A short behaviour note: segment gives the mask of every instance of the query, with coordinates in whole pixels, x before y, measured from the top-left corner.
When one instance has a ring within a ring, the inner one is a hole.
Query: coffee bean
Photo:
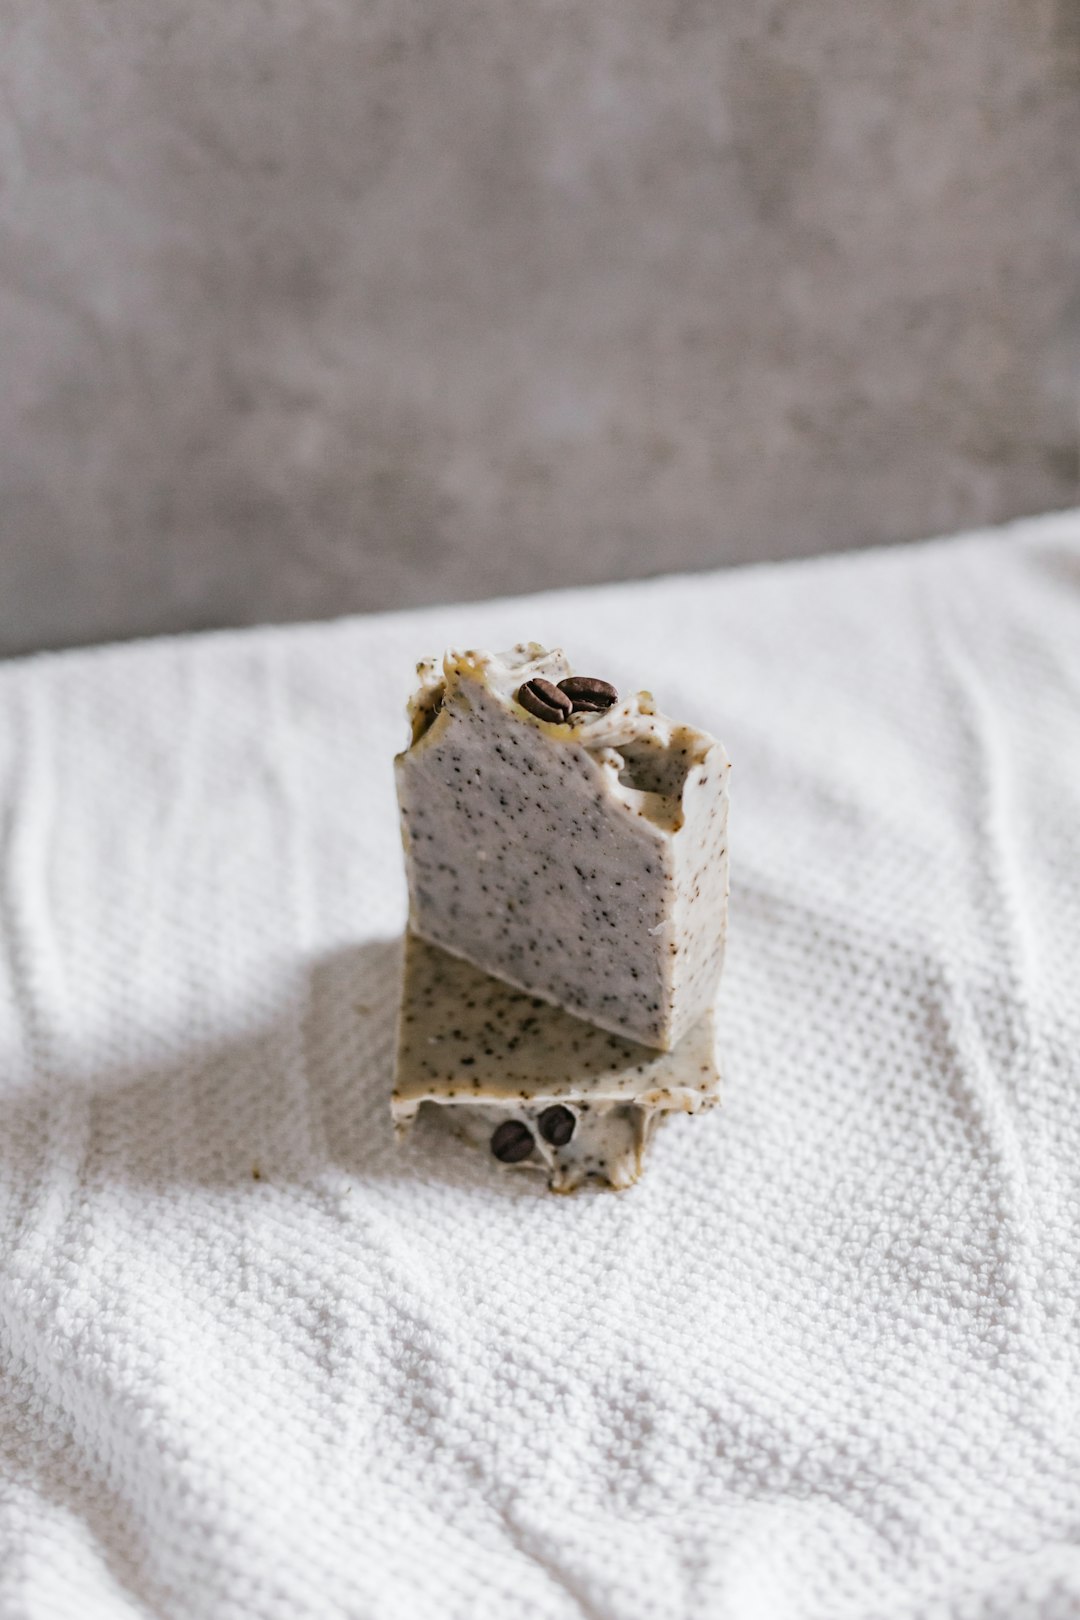
[[[572,700],[573,712],[601,712],[613,706],[618,700],[618,692],[614,686],[599,678],[580,676],[567,678],[559,683],[559,689]]]
[[[505,1163],[514,1163],[522,1161],[530,1155],[534,1146],[534,1140],[531,1132],[525,1124],[516,1120],[506,1120],[496,1128],[491,1137],[491,1150],[497,1159]]]
[[[576,1119],[571,1110],[561,1105],[553,1105],[543,1110],[539,1116],[538,1122],[541,1135],[548,1142],[557,1147],[565,1146],[573,1135],[576,1125]]]
[[[537,677],[522,685],[516,693],[517,702],[537,718],[551,722],[566,721],[573,709],[573,700],[552,683],[541,677]]]

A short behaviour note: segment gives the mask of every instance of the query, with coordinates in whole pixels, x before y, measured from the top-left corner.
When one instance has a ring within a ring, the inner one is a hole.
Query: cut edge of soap
[[[473,958],[464,951],[456,949],[443,939],[435,937],[419,926],[410,909],[408,931],[428,944],[442,950],[513,989],[542,1002],[572,1017],[579,1017],[593,1027],[632,1043],[651,1053],[665,1054],[673,1052],[685,1034],[681,1030],[671,1043],[663,1045],[646,1042],[636,1035],[630,1036],[618,1021],[593,1015],[585,1018],[580,1014],[571,1012],[554,996],[524,981],[486,967],[480,968]],[[708,1007],[698,1010],[691,1023],[690,1028],[708,1011]]]
[[[505,1107],[508,1113],[522,1103],[534,1108],[571,1104],[578,1107],[583,1106],[577,1097],[564,1086],[560,1089],[534,1089],[524,1098],[519,1092],[500,1095],[470,1093],[466,1088],[449,1094],[445,1089],[434,1089],[403,1099],[395,1091],[391,1097],[391,1115],[398,1138],[406,1136],[424,1106],[438,1107],[481,1108]],[[641,1108],[657,1118],[675,1114],[696,1114],[705,1112],[721,1103],[723,1078],[718,1065],[716,1074],[709,1084],[701,1089],[681,1088],[653,1088],[637,1093],[591,1091],[584,1108],[623,1106]]]

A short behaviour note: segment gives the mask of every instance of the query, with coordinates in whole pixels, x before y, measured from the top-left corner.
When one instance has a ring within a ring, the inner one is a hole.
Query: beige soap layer
[[[565,656],[530,643],[503,655],[469,651],[419,665],[420,685],[410,704],[413,744],[395,761],[414,931],[487,971],[609,1031],[660,1049],[672,1049],[715,999],[724,955],[728,893],[727,784],[730,767],[722,746],[708,734],[660,715],[648,693],[634,693],[603,713],[575,713],[568,721],[542,721],[515,700],[522,684],[539,676],[555,684],[573,672]]]
[[[495,1157],[491,1138],[509,1120],[531,1133],[526,1155],[510,1165],[543,1173],[554,1191],[569,1191],[590,1177],[618,1188],[631,1185],[641,1172],[643,1150],[658,1120],[672,1112],[697,1113],[720,1100],[714,1013],[708,1010],[673,1052],[659,1052],[597,1028],[476,969],[469,963],[411,934],[406,939],[403,995],[392,1111],[398,1128],[408,1128],[423,1105],[438,1105],[457,1132]],[[571,1130],[566,1141],[545,1141],[545,1125],[560,1137]]]

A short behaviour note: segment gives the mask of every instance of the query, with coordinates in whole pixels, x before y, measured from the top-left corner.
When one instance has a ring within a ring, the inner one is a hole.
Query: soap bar
[[[729,763],[721,744],[706,733],[663,717],[646,691],[619,701],[589,701],[590,688],[605,686],[574,675],[564,654],[529,643],[502,655],[468,650],[418,665],[420,684],[410,703],[412,745],[395,760],[408,877],[412,931],[486,971],[608,1031],[661,1050],[671,1050],[715,999],[724,954],[728,888],[727,816]]]
[[[657,1123],[670,1112],[700,1112],[720,1100],[714,1013],[708,1009],[672,1053],[663,1053],[606,1032],[478,970],[466,961],[408,933],[405,946],[404,978],[392,1112],[399,1131],[407,1130],[423,1106],[436,1104],[454,1130],[502,1164],[543,1173],[553,1191],[570,1192],[589,1177],[619,1189],[631,1185],[640,1173],[644,1149]]]

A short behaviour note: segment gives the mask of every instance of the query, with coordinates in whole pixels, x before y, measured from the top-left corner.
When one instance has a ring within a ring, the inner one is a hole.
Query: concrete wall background
[[[1077,357],[1080,350],[1080,0],[742,0],[538,0],[529,7],[465,0],[9,0],[0,14],[0,652],[122,635],[465,597],[918,536],[1077,499]]]

